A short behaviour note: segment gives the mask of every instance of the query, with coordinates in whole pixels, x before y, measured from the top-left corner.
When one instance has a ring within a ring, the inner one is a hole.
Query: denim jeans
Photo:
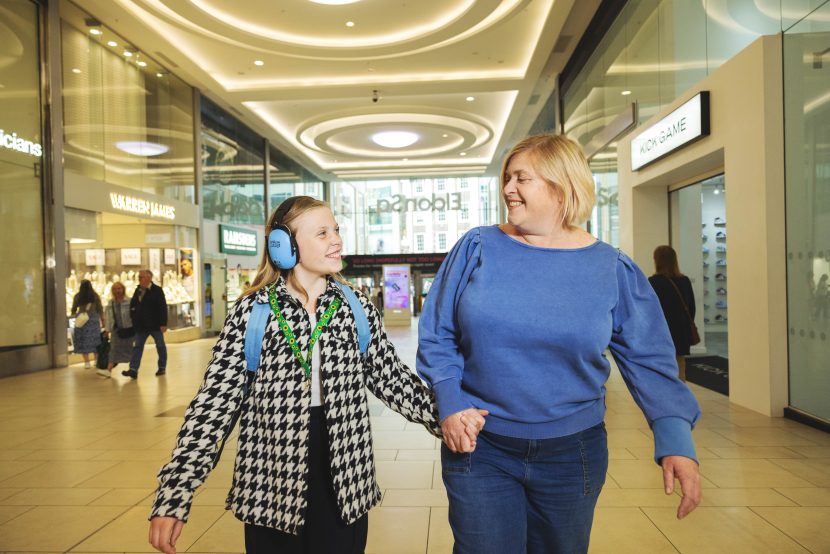
[[[595,506],[605,480],[608,464],[607,436],[603,423],[566,437],[537,440],[511,438],[482,431],[478,438],[476,450],[470,454],[454,454],[442,443],[441,451],[443,480],[449,497],[449,518],[455,541],[453,554],[578,554],[587,552]]]
[[[138,372],[142,357],[145,344],[149,336],[152,337],[155,343],[158,356],[158,369],[166,369],[167,361],[167,351],[163,333],[159,330],[149,331],[136,329],[134,347],[129,366],[132,370]]]

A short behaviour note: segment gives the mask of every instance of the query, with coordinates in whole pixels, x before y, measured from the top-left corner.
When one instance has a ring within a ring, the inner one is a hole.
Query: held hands
[[[468,453],[474,451],[478,434],[484,426],[485,422],[484,416],[490,413],[486,410],[482,410],[470,408],[446,417],[441,423],[441,428],[444,442],[451,451],[455,453]]]
[[[671,495],[674,490],[674,482],[675,478],[679,480],[682,494],[682,498],[677,513],[677,518],[682,519],[694,510],[700,502],[702,497],[700,477],[697,463],[692,459],[682,456],[665,456],[661,460],[665,490],[666,495]]]
[[[184,525],[184,522],[173,517],[154,517],[150,520],[149,543],[156,549],[166,554],[176,554],[176,550],[175,545]]]

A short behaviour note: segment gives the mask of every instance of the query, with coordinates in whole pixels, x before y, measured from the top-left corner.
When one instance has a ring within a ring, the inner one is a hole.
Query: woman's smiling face
[[[561,221],[562,201],[556,193],[552,185],[539,175],[532,162],[532,157],[526,152],[519,152],[512,157],[507,166],[503,180],[504,185],[502,191],[503,197],[508,209],[508,222],[519,230],[533,231],[541,227],[548,227],[552,222]]]
[[[339,227],[330,209],[326,207],[319,207],[308,211],[296,218],[292,223],[299,251],[299,264],[309,271],[321,275],[327,275],[339,272],[342,268],[341,252],[342,248],[342,240],[340,236]]]

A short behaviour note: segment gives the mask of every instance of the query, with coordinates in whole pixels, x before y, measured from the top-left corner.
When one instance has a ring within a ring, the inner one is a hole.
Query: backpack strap
[[[244,350],[247,371],[253,373],[257,371],[260,360],[264,332],[267,325],[270,312],[270,307],[268,303],[261,303],[255,300],[252,309],[246,329]]]
[[[362,354],[366,354],[371,337],[371,333],[369,323],[364,309],[357,296],[350,286],[341,283],[336,281],[334,282],[344,295],[348,302],[356,323],[358,334],[359,347]]]

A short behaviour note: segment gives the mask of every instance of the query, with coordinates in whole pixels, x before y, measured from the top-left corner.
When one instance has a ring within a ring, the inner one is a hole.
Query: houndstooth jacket
[[[221,441],[236,412],[241,409],[238,443],[232,487],[225,504],[243,522],[297,534],[304,524],[310,393],[304,386],[304,374],[271,313],[264,337],[260,364],[246,399],[242,389],[246,380],[244,337],[253,302],[268,302],[265,288],[238,301],[229,313],[198,392],[188,408],[171,459],[158,473],[159,486],[150,516],[171,516],[186,522],[195,490],[202,484],[218,459]],[[343,520],[350,524],[368,512],[382,497],[376,481],[366,389],[411,421],[421,423],[436,436],[441,435],[433,393],[401,361],[383,328],[379,312],[360,291],[356,293],[370,321],[371,339],[365,359],[359,350],[355,320],[346,300],[330,278],[326,291],[318,299],[317,320],[336,297],[343,297],[343,304],[333,315],[320,338],[321,380],[334,487]],[[311,333],[309,318],[303,307],[288,293],[282,278],[277,282],[277,295],[283,314],[294,331],[302,351],[306,352]]]

